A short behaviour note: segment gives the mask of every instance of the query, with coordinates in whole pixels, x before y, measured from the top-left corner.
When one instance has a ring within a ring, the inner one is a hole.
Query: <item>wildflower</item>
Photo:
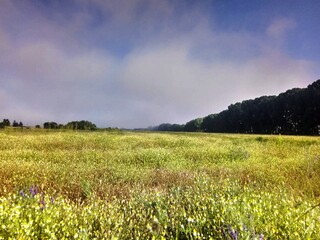
[[[55,201],[54,197],[50,197],[52,198],[50,199],[52,204],[54,204],[54,200]]]
[[[261,233],[259,237],[259,240],[264,240],[264,235]]]
[[[223,227],[221,227],[221,230],[224,237],[227,238],[227,236]]]
[[[232,238],[233,240],[237,240],[238,238],[238,231],[237,230],[233,230],[229,224],[228,226],[229,234]]]
[[[33,198],[38,192],[38,187],[36,186],[31,186],[30,189],[30,193]]]
[[[44,209],[46,206],[46,204],[44,200],[44,196],[42,193],[40,201],[40,209],[43,210],[44,210]]]
[[[24,196],[25,198],[25,194],[23,190],[22,191],[21,189],[20,194],[23,198]]]
[[[41,200],[40,203],[40,209],[43,210],[44,210],[44,209],[46,206],[45,202],[43,201],[45,200]]]
[[[193,219],[189,217],[187,220],[190,224],[191,221],[191,223],[195,221]]]

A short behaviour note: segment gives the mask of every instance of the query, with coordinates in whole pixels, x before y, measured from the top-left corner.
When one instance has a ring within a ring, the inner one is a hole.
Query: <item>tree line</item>
[[[1,121],[0,124],[0,128],[11,127],[9,126],[16,127],[20,127],[22,128],[24,126],[22,122],[21,121],[19,122],[15,120],[12,123],[12,125],[9,119],[3,119],[2,123]]]
[[[73,121],[69,122],[65,125],[56,123],[57,122],[46,122],[43,124],[43,128],[46,129],[64,129],[83,130],[96,130],[97,128],[95,124],[89,121],[82,120],[80,121]],[[9,119],[3,119],[2,123],[1,121],[0,124],[0,128],[11,127],[22,127],[24,126],[22,122],[18,122],[14,120],[12,124],[11,124]],[[40,125],[36,125],[35,128],[41,128],[41,126]]]
[[[97,128],[97,126],[93,123],[89,121],[83,120],[79,121],[73,121],[69,122],[65,125],[56,123],[57,122],[45,122],[42,126],[46,129],[63,129],[82,130],[96,130]]]
[[[287,91],[276,96],[265,96],[232,104],[225,110],[217,114],[211,114],[203,118],[198,118],[190,121],[183,125],[175,124],[162,124],[156,127],[151,130],[166,131],[186,131],[192,132],[199,131],[206,132],[229,133],[244,133],[267,134],[311,135],[320,135],[320,79],[305,88],[295,88]]]

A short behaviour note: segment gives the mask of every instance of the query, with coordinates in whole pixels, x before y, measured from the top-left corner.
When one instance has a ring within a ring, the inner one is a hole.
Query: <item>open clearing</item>
[[[120,131],[100,132],[88,132],[28,130],[19,131],[5,130],[0,133],[0,239],[94,239],[152,239],[289,239],[316,239],[320,234],[320,184],[320,139],[316,137],[306,137],[189,133],[124,132]]]

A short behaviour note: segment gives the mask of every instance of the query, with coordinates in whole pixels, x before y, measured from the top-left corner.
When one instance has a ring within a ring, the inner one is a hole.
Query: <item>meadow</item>
[[[116,131],[77,132],[73,131],[47,131],[40,129],[19,130],[5,129],[0,132],[0,239],[233,239],[317,239],[320,235],[320,141],[318,137],[224,134],[136,132]]]

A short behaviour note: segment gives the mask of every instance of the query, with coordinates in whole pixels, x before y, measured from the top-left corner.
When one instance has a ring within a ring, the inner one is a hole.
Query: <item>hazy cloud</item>
[[[273,21],[267,29],[267,34],[271,37],[278,40],[284,38],[286,33],[290,30],[292,30],[296,25],[295,21],[292,19],[284,18],[280,18],[282,19],[277,19]]]
[[[266,53],[252,59],[248,59],[240,63],[229,59],[220,61],[204,62],[200,59],[189,58],[188,53],[190,49],[182,46],[177,42],[176,45],[133,54],[128,58],[125,66],[122,72],[121,82],[127,92],[133,94],[133,98],[138,99],[155,105],[152,116],[156,116],[153,121],[157,121],[158,116],[157,111],[168,113],[162,117],[168,121],[167,116],[177,121],[182,118],[187,119],[196,116],[203,116],[208,113],[221,111],[234,101],[244,100],[244,95],[248,98],[256,97],[266,94],[276,94],[293,86],[297,86],[302,85],[302,80],[310,78],[310,72],[312,69],[312,64],[305,61],[293,60],[282,54],[277,52],[273,53]]]
[[[36,1],[24,2],[3,0],[0,4],[0,85],[0,116],[25,122],[25,124],[36,124],[50,120],[64,123],[68,121],[86,119],[94,122],[101,126],[136,127],[144,127],[165,122],[176,122],[183,123],[194,118],[221,111],[233,102],[264,95],[276,94],[292,87],[303,87],[315,79],[315,71],[317,63],[306,60],[292,58],[282,48],[289,30],[294,30],[297,25],[293,19],[285,18],[271,19],[264,32],[258,34],[250,31],[225,31],[216,27],[204,5],[194,2],[191,8],[187,3],[164,1],[147,0],[119,1],[86,0],[76,1],[63,1],[64,5],[58,1]]]

